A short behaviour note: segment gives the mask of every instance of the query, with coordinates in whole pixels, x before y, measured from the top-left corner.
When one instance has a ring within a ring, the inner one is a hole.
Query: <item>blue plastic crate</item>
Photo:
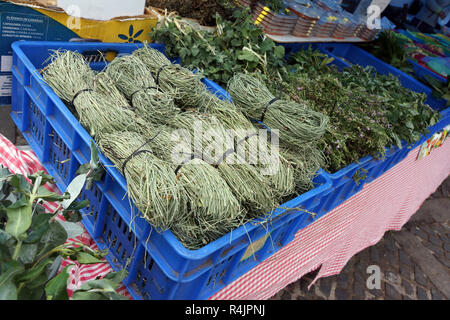
[[[299,229],[312,222],[303,208],[311,212],[319,211],[323,205],[323,201],[331,189],[331,181],[323,171],[319,171],[315,180],[316,188],[289,201],[275,211],[270,221],[254,220],[198,250],[187,250],[170,231],[160,233],[139,216],[137,209],[127,198],[127,188],[125,179],[106,157],[100,153],[99,157],[106,170],[104,177],[90,190],[84,190],[80,198],[90,200],[90,207],[83,211],[83,224],[101,249],[109,249],[108,260],[116,271],[125,267],[130,272],[124,282],[134,299],[206,299],[270,256],[291,241]],[[60,190],[64,191],[72,180],[79,166],[89,162],[91,137],[50,87],[46,85],[38,71],[43,68],[52,50],[63,49],[77,51],[90,57],[92,69],[102,69],[106,64],[99,59],[98,51],[120,55],[130,53],[142,45],[135,44],[43,42],[19,41],[13,44],[13,99],[11,116],[46,169],[54,177]],[[204,80],[205,85],[223,99],[229,98],[226,92],[210,80]],[[163,51],[164,45],[152,44],[154,48]]]
[[[428,76],[436,79],[440,81],[445,83],[446,82],[446,78],[426,68],[412,60],[408,59],[408,61],[411,65],[415,74],[420,78],[421,77]]]

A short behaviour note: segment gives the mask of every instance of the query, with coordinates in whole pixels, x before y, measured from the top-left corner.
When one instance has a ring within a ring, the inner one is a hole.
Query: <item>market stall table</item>
[[[341,271],[352,256],[364,249],[377,243],[387,230],[399,230],[418,209],[421,205],[439,186],[450,173],[450,143],[448,141],[424,158],[416,160],[420,147],[412,150],[406,158],[379,178],[365,185],[363,190],[309,226],[299,231],[292,242],[214,295],[210,299],[226,300],[251,299],[268,299],[288,285],[308,273],[321,267],[316,279],[337,274]],[[30,174],[44,169],[32,151],[21,151],[0,134],[0,164],[8,167],[15,173]],[[86,266],[76,265],[71,270],[68,287],[69,293],[85,282],[113,271],[108,264],[98,264]],[[97,248],[87,233],[76,239]],[[128,296],[127,290],[123,286],[118,292]],[[74,262],[66,259],[62,267]],[[48,204],[48,210],[54,209],[52,204]]]

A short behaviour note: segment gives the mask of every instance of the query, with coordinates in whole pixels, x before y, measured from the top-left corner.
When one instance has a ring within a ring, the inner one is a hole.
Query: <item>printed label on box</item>
[[[0,97],[11,96],[12,86],[12,76],[10,75],[0,75]]]
[[[2,13],[1,18],[1,36],[5,38],[13,38],[27,40],[45,40],[47,29],[48,22],[48,18],[44,16],[35,15],[29,14],[21,14],[13,13],[7,12],[9,13]]]

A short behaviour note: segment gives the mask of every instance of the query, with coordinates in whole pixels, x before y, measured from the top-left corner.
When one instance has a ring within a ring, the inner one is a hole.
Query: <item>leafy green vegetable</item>
[[[321,52],[309,48],[306,50],[301,50],[288,58],[292,72],[288,75],[283,83],[284,94],[296,101],[305,101],[309,103],[310,107],[325,114],[330,117],[330,125],[327,132],[321,142],[322,147],[326,156],[326,170],[334,172],[368,155],[380,158],[384,156],[386,147],[394,145],[404,147],[403,141],[410,144],[418,140],[421,134],[428,133],[427,128],[435,123],[439,118],[439,113],[433,111],[425,102],[426,96],[404,88],[396,76],[379,74],[371,67],[362,68],[358,64],[340,71],[328,64],[333,61]],[[273,86],[278,85],[278,80],[271,80]]]
[[[57,271],[64,257],[69,257],[81,264],[104,263],[104,258],[107,252],[94,250],[80,243],[75,243],[67,240],[81,234],[84,230],[78,223],[82,217],[78,212],[90,203],[85,201],[80,202],[75,201],[82,189],[76,188],[62,195],[51,192],[45,188],[44,184],[54,182],[53,178],[41,172],[28,176],[31,182],[27,181],[25,176],[13,174],[6,168],[0,167],[0,217],[4,220],[0,224],[0,300],[33,299],[41,299],[45,293],[48,299],[68,299],[67,292],[67,268],[57,275]],[[44,200],[61,203],[62,210],[71,220],[61,221],[54,219],[59,212],[46,213],[40,203]],[[110,298],[117,298],[111,292]]]
[[[265,36],[262,30],[254,24],[247,9],[236,9],[231,20],[223,20],[221,16],[217,15],[217,29],[213,32],[199,30],[186,23],[182,23],[176,19],[166,19],[163,25],[151,30],[150,36],[154,41],[165,43],[167,55],[171,57],[180,57],[184,66],[194,69],[199,69],[204,76],[224,86],[234,74],[240,72],[259,72],[266,76],[276,76],[279,80],[282,74],[286,74],[285,64],[283,58],[285,54],[283,46],[276,46],[274,42]]]

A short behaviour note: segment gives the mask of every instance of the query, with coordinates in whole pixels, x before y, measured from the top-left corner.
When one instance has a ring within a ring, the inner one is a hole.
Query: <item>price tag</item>
[[[442,131],[438,132],[436,132],[433,136],[423,143],[420,149],[417,159],[418,160],[422,159],[430,154],[435,149],[442,146],[445,141],[447,140],[449,131],[450,131],[450,125],[447,125]]]

